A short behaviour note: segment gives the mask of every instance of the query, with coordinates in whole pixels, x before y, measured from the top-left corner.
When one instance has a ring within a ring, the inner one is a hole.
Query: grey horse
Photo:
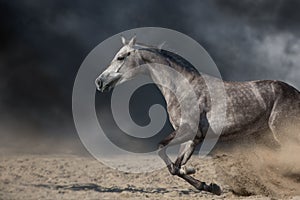
[[[226,95],[226,104],[217,106],[219,110],[225,109],[226,113],[224,126],[220,138],[225,138],[236,135],[252,134],[262,132],[268,132],[272,133],[272,137],[279,145],[282,140],[287,139],[286,127],[295,126],[297,131],[300,120],[300,93],[293,87],[283,82],[274,80],[268,80],[240,82],[228,82],[200,73],[186,60],[174,53],[168,51],[137,43],[135,36],[129,41],[122,37],[123,46],[117,53],[109,65],[100,75],[95,81],[97,89],[102,92],[111,90],[115,86],[133,78],[142,73],[149,75],[160,90],[166,101],[169,118],[174,130],[170,135],[158,144],[158,154],[164,160],[170,173],[178,176],[185,180],[197,189],[201,191],[207,191],[219,195],[221,194],[221,188],[215,183],[207,184],[192,177],[189,175],[195,173],[195,169],[185,167],[185,165],[193,153],[197,145],[202,143],[205,137],[209,126],[214,123],[218,123],[218,117],[210,115],[212,108],[212,104],[209,91],[205,81],[208,80],[217,82],[222,81]],[[166,71],[161,70],[157,65],[164,65],[179,72],[188,82],[192,87],[196,98],[196,102],[186,108],[188,113],[193,113],[193,111],[199,109],[201,115],[185,118],[182,115],[181,109],[181,103],[182,99],[189,101],[189,94],[185,92],[190,90],[181,86],[179,82],[166,78]],[[170,145],[183,144],[176,160],[173,163],[166,154],[166,148]],[[196,134],[188,134],[193,130],[186,123],[182,123],[184,121],[191,121],[197,124],[196,130]],[[177,90],[182,87],[181,93],[186,93],[181,96],[179,100],[172,90]],[[167,80],[173,88],[169,89],[162,86]],[[143,65],[149,66],[139,69],[138,67]]]

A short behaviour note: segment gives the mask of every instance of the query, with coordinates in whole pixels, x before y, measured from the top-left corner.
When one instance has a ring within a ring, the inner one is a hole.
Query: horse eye
[[[118,57],[117,60],[121,61],[122,60],[126,59],[125,58],[123,55],[122,57]]]
[[[121,61],[125,59],[126,57],[130,55],[130,52],[129,52],[124,56],[120,56],[116,59],[120,61]]]

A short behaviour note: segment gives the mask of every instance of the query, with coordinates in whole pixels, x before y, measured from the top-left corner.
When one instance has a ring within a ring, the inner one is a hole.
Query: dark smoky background
[[[224,79],[229,80],[276,79],[285,81],[300,89],[300,25],[300,1],[294,0],[260,0],[256,1],[248,0],[166,1],[153,0],[137,1],[116,1],[112,0],[94,1],[83,1],[75,0],[71,1],[47,0],[10,1],[0,0],[0,111],[0,144],[2,148],[10,148],[21,152],[30,151],[43,152],[62,149],[72,152],[83,150],[75,129],[72,117],[72,89],[76,74],[83,60],[92,49],[102,41],[111,36],[125,30],[140,27],[150,26],[170,28],[188,35],[198,41],[209,53],[216,63]],[[133,116],[139,125],[146,125],[148,120],[145,109],[140,109],[144,105],[138,105],[133,111]],[[97,94],[97,100],[100,104],[100,109],[107,109],[109,94]],[[146,103],[158,101],[163,102],[158,92],[150,88],[155,93]]]

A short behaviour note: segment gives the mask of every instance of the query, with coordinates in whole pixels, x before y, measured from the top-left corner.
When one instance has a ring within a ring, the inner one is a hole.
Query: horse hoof
[[[214,194],[219,195],[221,195],[222,191],[220,187],[221,186],[216,185],[218,184],[212,183],[209,185],[209,191]]]

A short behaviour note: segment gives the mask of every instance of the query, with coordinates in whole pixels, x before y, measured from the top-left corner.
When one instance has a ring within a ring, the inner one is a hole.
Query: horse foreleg
[[[172,140],[175,138],[176,134],[176,131],[174,131],[162,141],[159,143],[159,147],[158,154],[162,159],[165,163],[168,168],[169,172],[173,175],[175,175],[181,172],[179,172],[181,167],[181,163],[183,160],[185,164],[187,160],[188,160],[190,156],[184,156],[186,154],[184,153],[183,152],[181,156],[178,156],[176,164],[173,163],[166,153],[166,150],[168,146],[172,146],[178,144],[180,144],[180,140],[178,140],[175,144]],[[187,147],[186,149],[185,147],[183,151],[186,152]],[[193,150],[190,153],[190,155],[192,154]],[[179,157],[181,158],[179,163]]]
[[[221,188],[216,184],[212,183],[208,185],[204,182],[202,182],[194,178],[189,175],[183,174],[179,174],[177,175],[186,181],[197,189],[201,191],[205,191],[210,192],[217,195],[220,195],[222,192]]]
[[[169,146],[165,146],[161,143],[165,144],[170,143],[171,138],[175,138],[175,134],[171,134],[173,135],[169,137],[159,144],[161,144],[158,153],[158,154],[164,161],[169,171],[172,175],[176,175],[183,179],[200,191],[205,191],[210,192],[214,194],[219,195],[221,194],[221,188],[217,185],[212,183],[208,185],[204,182],[202,182],[188,175],[189,174],[193,172],[194,174],[194,169],[186,169],[182,168],[182,165],[186,164],[187,162],[190,158],[196,146],[195,141],[189,141],[184,144],[183,145],[175,162],[175,164],[173,163],[166,153],[166,148]],[[170,145],[174,145],[174,143]]]
[[[202,182],[188,175],[188,174],[192,174],[196,171],[192,168],[188,168],[184,167],[184,166],[190,158],[193,153],[196,146],[196,145],[195,141],[189,141],[185,143],[183,147],[179,153],[178,157],[175,162],[175,168],[179,168],[180,169],[178,174],[177,175],[189,183],[197,189],[202,191],[206,191],[219,195],[221,194],[221,188],[217,185],[213,183],[212,182],[209,186],[204,182]]]
[[[192,155],[195,149],[195,145],[196,146],[194,141],[189,141],[181,145],[181,147],[176,160],[175,162],[175,166],[180,169],[179,172],[181,174],[193,174],[196,172],[195,169],[190,167],[188,168],[184,166],[190,158]]]
[[[185,174],[191,174],[195,173],[195,170],[192,168],[187,168],[181,165],[181,163],[183,163],[185,164],[190,156],[186,157],[183,155],[177,158],[175,164],[173,163],[166,153],[166,148],[168,147],[162,147],[158,152],[158,154],[162,159],[165,163],[169,171],[172,175]],[[192,154],[192,153],[193,152],[189,153]]]
[[[179,172],[176,172],[180,169],[175,168],[175,166],[171,160],[166,153],[166,147],[161,147],[158,152],[158,154],[165,163],[169,171],[172,175],[175,175]]]
[[[192,137],[188,134],[184,134],[183,129],[178,130],[174,131],[163,140],[159,143],[159,147],[158,154],[162,159],[165,163],[169,170],[172,175],[175,175],[180,168],[181,166],[181,164],[179,164],[183,161],[178,162],[177,160],[177,165],[174,165],[171,160],[167,155],[166,153],[166,149],[168,146],[172,146],[176,145],[181,144],[186,141],[187,141],[187,136],[185,135],[188,135],[188,137]],[[185,163],[188,160],[194,149],[195,148],[193,148],[189,156],[184,156],[185,152],[184,154],[183,152],[182,159],[186,160]]]
[[[188,151],[183,155],[178,157],[176,161],[176,164],[173,164],[170,158],[167,156],[166,151],[166,147],[162,147],[159,151],[158,153],[161,158],[163,159],[166,164],[169,171],[172,175],[176,175],[188,182],[190,184],[197,189],[201,191],[205,191],[210,192],[214,194],[219,195],[221,194],[221,188],[217,185],[213,183],[212,183],[209,185],[208,185],[204,182],[202,182],[190,176],[185,173],[182,173],[181,168],[181,166],[179,169],[180,164],[184,163],[185,164],[187,162],[191,155],[193,151],[190,150]],[[189,149],[191,148],[186,148]]]

